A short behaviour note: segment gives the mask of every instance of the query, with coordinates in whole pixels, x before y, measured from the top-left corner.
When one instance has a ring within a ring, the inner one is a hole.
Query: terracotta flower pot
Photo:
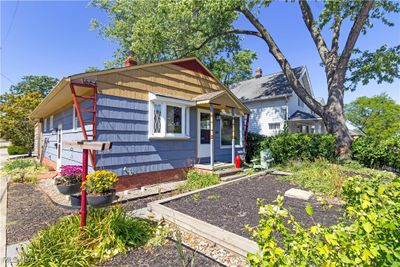
[[[116,191],[113,189],[112,188],[109,192],[101,194],[88,194],[87,197],[87,203],[91,206],[98,207],[110,205],[113,201],[114,200]]]
[[[69,184],[65,185],[61,184],[57,185],[56,186],[59,192],[65,195],[71,195],[79,193],[81,190],[81,184],[82,183],[78,182],[74,184]]]

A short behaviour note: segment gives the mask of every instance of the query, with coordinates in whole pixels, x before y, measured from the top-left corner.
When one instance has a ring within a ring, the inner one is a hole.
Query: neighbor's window
[[[164,97],[158,97],[158,98],[153,95],[153,99],[150,99],[149,108],[150,108],[149,117],[149,137],[160,138],[185,138],[189,136],[189,117],[190,115],[189,111],[189,107],[185,101],[181,101]]]
[[[221,146],[231,146],[232,144],[232,118],[231,116],[221,115],[221,131],[220,129],[221,137]],[[240,147],[241,143],[241,132],[242,134],[241,127],[241,119],[240,117],[236,117],[234,118],[235,130],[235,145]]]
[[[279,130],[281,125],[280,123],[269,123],[269,130]]]

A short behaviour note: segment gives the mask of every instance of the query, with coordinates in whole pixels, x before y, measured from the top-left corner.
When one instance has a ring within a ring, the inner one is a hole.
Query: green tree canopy
[[[120,47],[114,54],[115,59],[106,63],[106,68],[121,66],[125,58],[131,53],[135,59],[141,64],[193,56],[198,57],[224,84],[231,84],[253,76],[251,64],[256,58],[256,53],[249,50],[243,50],[240,44],[240,38],[234,34],[219,34],[222,22],[227,27],[231,28],[230,23],[238,18],[238,13],[226,13],[213,19],[208,18],[216,14],[216,10],[209,10],[212,14],[199,9],[193,1],[141,0],[137,1],[123,0],[115,1],[93,0],[91,5],[104,10],[109,14],[109,24],[102,24],[94,18],[92,22],[92,28],[98,30],[103,37],[114,40],[119,43]]]
[[[15,145],[27,147],[28,149],[32,149],[34,144],[34,126],[36,122],[29,117],[31,113],[59,80],[48,76],[31,76],[24,76],[19,83],[10,87],[10,93],[7,93],[0,96],[0,136],[5,139],[10,141]]]
[[[269,51],[278,63],[294,91],[306,105],[322,118],[329,133],[336,134],[337,150],[341,156],[351,152],[351,140],[344,116],[344,90],[354,89],[360,82],[364,84],[373,79],[390,82],[400,77],[398,69],[400,59],[399,48],[382,46],[375,51],[363,51],[357,50],[356,44],[360,34],[365,34],[377,22],[391,26],[395,24],[387,18],[388,13],[400,13],[400,3],[388,0],[365,1],[361,0],[326,0],[322,2],[323,7],[313,10],[306,0],[291,1],[298,4],[304,24],[308,31],[324,66],[327,81],[328,97],[326,105],[322,105],[307,91],[296,77],[288,59],[275,41],[268,28],[268,22],[264,23],[259,19],[265,16],[265,12],[272,0],[139,0],[135,1],[125,0],[92,0],[91,4],[107,12],[109,17],[109,23],[103,24],[94,19],[92,27],[99,30],[100,35],[118,42],[121,46],[115,53],[116,61],[120,61],[131,51],[140,63],[144,63],[193,55],[198,57],[224,81],[224,77],[231,77],[226,83],[230,83],[252,74],[245,69],[250,70],[249,64],[255,56],[254,52],[242,50],[239,42],[244,36],[258,38],[264,42],[265,48],[259,52]],[[244,75],[231,70],[231,66],[239,66],[244,68]],[[249,22],[242,25],[235,23],[240,16]],[[283,27],[277,34],[286,34]],[[227,68],[235,74],[226,75]],[[344,29],[343,25],[351,26],[350,30]],[[314,11],[318,11],[318,15],[314,16]],[[321,34],[325,29],[328,34]],[[298,42],[297,38],[292,42]]]
[[[384,93],[373,97],[360,97],[345,106],[345,111],[346,119],[361,132],[369,136],[384,138],[400,134],[400,105],[387,95]]]
[[[43,97],[47,95],[52,88],[57,84],[58,80],[54,78],[47,76],[39,76],[30,75],[26,76],[23,76],[20,82],[19,81],[16,85],[12,85],[10,88],[10,92],[14,94],[21,95],[26,93],[37,92]]]

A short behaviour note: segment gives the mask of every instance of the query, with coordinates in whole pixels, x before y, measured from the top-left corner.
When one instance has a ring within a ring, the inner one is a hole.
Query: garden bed
[[[8,185],[7,206],[7,244],[13,244],[28,240],[38,231],[44,228],[49,224],[53,223],[63,216],[70,214],[74,211],[61,208],[56,206],[49,200],[47,196],[33,185],[31,184],[11,183]]]
[[[176,243],[173,241],[169,241],[162,246],[158,246],[148,249],[141,248],[135,249],[128,251],[126,255],[120,254],[115,257],[109,261],[104,263],[102,266],[154,266],[162,267],[177,266],[182,266],[181,259],[176,248]],[[212,267],[217,266],[225,266],[204,255],[193,251],[193,250],[185,246],[184,253],[190,257],[194,254],[194,266],[208,266]]]
[[[277,176],[271,175],[265,175],[256,177],[244,179],[219,186],[193,194],[187,195],[180,198],[172,199],[166,202],[161,202],[160,204],[177,211],[221,228],[246,238],[250,238],[250,233],[245,229],[245,225],[256,226],[260,218],[257,205],[257,199],[265,199],[266,203],[272,203],[278,195],[284,195],[285,191],[296,186],[290,182],[277,180]],[[305,213],[305,208],[308,202],[313,206],[315,212],[313,218],[317,222],[326,226],[334,224],[339,220],[341,214],[340,207],[336,206],[329,208],[322,205],[317,199],[313,198],[309,201],[285,198],[285,205],[295,217],[299,221],[308,226],[313,224],[312,218]]]

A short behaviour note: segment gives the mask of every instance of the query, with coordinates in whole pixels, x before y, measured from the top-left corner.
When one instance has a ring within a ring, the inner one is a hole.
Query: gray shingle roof
[[[297,111],[292,114],[289,118],[289,120],[303,120],[316,119],[320,118],[315,115],[305,112],[297,110]]]
[[[283,72],[279,72],[272,74],[247,80],[234,84],[230,86],[230,90],[242,101],[258,100],[271,98],[288,95],[292,94],[293,91],[290,85]],[[297,78],[300,78],[300,76],[305,70],[305,66],[301,66],[293,69]]]

